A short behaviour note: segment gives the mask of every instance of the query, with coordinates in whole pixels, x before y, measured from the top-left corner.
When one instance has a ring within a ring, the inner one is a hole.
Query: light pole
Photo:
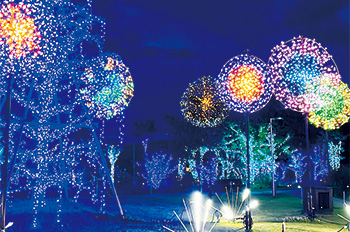
[[[271,154],[271,164],[272,168],[271,172],[272,186],[272,196],[275,197],[276,195],[275,175],[275,161],[274,156],[273,135],[272,124],[273,120],[283,120],[283,118],[281,117],[278,117],[274,118],[270,118],[270,136]]]

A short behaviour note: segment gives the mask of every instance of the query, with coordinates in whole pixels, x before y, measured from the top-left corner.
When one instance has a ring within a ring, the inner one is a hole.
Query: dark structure
[[[304,213],[308,213],[309,216],[313,216],[309,214],[311,214],[327,212],[333,211],[333,189],[332,187],[320,186],[314,186],[316,187],[311,187],[311,192],[309,187],[303,187],[302,191],[303,195],[303,211]]]

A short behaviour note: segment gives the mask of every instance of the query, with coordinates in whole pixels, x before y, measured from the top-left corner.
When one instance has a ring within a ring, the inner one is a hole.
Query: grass
[[[98,207],[88,206],[81,204],[75,205],[68,202],[63,202],[62,213],[62,225],[55,225],[57,208],[54,201],[49,201],[47,206],[41,209],[38,215],[41,225],[39,230],[30,229],[32,218],[31,199],[14,201],[12,206],[8,211],[8,221],[14,221],[15,223],[7,232],[16,231],[16,232],[29,231],[102,231],[126,231],[130,232],[143,231],[168,231],[162,228],[162,225],[169,226],[178,232],[184,231],[178,220],[174,216],[173,210],[180,214],[184,207],[182,200],[189,200],[191,194],[155,194],[153,195],[129,195],[119,196],[127,218],[122,221],[118,215],[118,207],[113,203],[107,205],[107,213],[102,215],[98,213]],[[259,200],[259,207],[252,212],[252,216],[254,221],[253,232],[280,232],[282,228],[282,222],[285,221],[287,231],[334,232],[338,231],[345,225],[346,221],[337,216],[336,214],[347,215],[343,208],[339,207],[334,207],[334,211],[326,214],[318,214],[314,221],[310,221],[306,216],[302,214],[302,203],[300,198],[289,194],[279,194],[274,198],[268,194],[253,194],[251,198]],[[243,227],[241,219],[234,223],[221,220],[219,224],[215,227],[213,231],[222,232],[231,232]],[[213,196],[214,206],[220,207],[220,201]],[[225,194],[221,194],[223,201],[226,201]]]
[[[274,198],[268,194],[253,194],[253,198],[259,200],[259,207],[251,213],[254,221],[253,230],[255,232],[280,232],[282,229],[282,224],[285,220],[286,231],[299,231],[322,232],[335,232],[340,230],[347,222],[336,215],[338,214],[343,215],[343,216],[347,215],[344,208],[334,207],[333,212],[318,214],[316,218],[311,222],[306,216],[302,214],[302,202],[300,198],[287,194],[280,194]],[[238,228],[243,226],[242,223],[235,223],[221,222],[218,229],[230,227]]]

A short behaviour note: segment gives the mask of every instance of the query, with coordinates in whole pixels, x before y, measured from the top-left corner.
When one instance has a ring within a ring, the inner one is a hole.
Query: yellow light
[[[110,58],[112,57],[107,57],[107,63],[105,67],[105,70],[114,70],[115,68],[118,64],[117,65],[117,60]]]
[[[229,75],[230,87],[230,91],[235,98],[246,103],[250,103],[256,100],[263,94],[264,90],[264,84],[262,80],[262,77],[253,66],[241,66],[237,69],[232,69]]]
[[[27,7],[23,4],[16,5],[14,4],[8,4],[1,10],[0,15],[0,37],[6,40],[4,41],[9,47],[10,54],[16,58],[24,57],[29,53],[33,52],[33,56],[36,57],[40,53],[40,49],[39,45],[41,38],[41,36],[35,24],[34,23],[34,19],[24,13],[29,13]]]

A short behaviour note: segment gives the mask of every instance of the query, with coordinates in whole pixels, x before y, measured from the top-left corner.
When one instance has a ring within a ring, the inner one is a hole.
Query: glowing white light
[[[257,200],[252,200],[250,203],[250,209],[252,209],[257,208],[259,204]]]
[[[250,189],[245,189],[243,193],[242,199],[243,198],[242,200],[244,201],[250,194]]]
[[[229,206],[225,205],[223,206],[222,206],[221,210],[223,214],[223,216],[225,219],[230,221],[234,219],[234,215],[233,211]]]
[[[212,200],[208,199],[206,202],[205,206],[206,210],[205,208],[205,213],[202,224],[202,231],[204,231],[205,225],[206,224],[209,213],[209,211],[212,206]]]
[[[350,205],[349,205],[345,203],[345,208],[348,214],[350,215]]]
[[[192,203],[193,210],[193,213],[195,229],[198,232],[200,231],[201,221],[201,217],[202,207],[201,203],[203,198],[202,194],[199,192],[194,192],[192,196],[193,205]]]

